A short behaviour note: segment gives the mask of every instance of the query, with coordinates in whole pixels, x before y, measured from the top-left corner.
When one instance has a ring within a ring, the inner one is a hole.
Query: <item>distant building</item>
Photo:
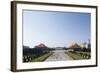
[[[76,43],[72,45],[69,47],[70,52],[71,51],[81,51],[82,47]]]
[[[40,45],[35,46],[35,48],[47,48],[47,46],[46,46],[42,43],[38,44]]]

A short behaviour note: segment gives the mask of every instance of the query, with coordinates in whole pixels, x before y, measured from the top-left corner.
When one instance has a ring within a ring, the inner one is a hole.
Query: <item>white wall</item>
[[[11,73],[10,68],[10,7],[11,9],[10,5],[10,1],[12,0],[0,0],[0,73]],[[100,71],[100,64],[99,67],[85,68],[69,69],[53,70],[40,71],[36,71],[33,73],[88,73],[86,72],[93,73],[99,73]],[[75,4],[91,5],[98,5],[100,9],[100,6],[100,1],[98,0],[30,0],[33,1],[48,2],[64,3]],[[100,50],[99,48],[100,46],[98,46],[98,50],[99,54],[98,55],[100,56]],[[98,27],[99,31],[100,31],[100,25],[98,25]],[[30,72],[25,72],[28,73],[32,73],[34,72],[32,71]],[[100,38],[99,38],[98,39],[98,44],[100,40]],[[99,58],[99,65],[100,63],[100,57]],[[100,32],[99,34],[99,36],[97,37],[100,37]],[[98,17],[98,21],[100,18]],[[100,10],[99,11],[98,13],[100,13]],[[98,24],[100,23],[100,20],[99,22]],[[98,15],[99,17],[100,15]]]

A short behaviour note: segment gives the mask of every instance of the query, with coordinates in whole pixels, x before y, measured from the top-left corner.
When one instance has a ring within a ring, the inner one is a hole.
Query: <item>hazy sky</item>
[[[91,22],[90,24],[91,20],[90,22],[91,15],[90,13],[86,13],[72,12],[58,12],[42,11],[35,11],[27,10],[23,10],[23,45],[31,47],[33,47],[41,43],[42,43],[49,47],[62,47],[66,46],[64,47],[70,46],[68,45],[74,42],[75,44],[75,42],[81,44],[79,43],[87,42],[90,37],[90,29],[91,25],[90,27]]]

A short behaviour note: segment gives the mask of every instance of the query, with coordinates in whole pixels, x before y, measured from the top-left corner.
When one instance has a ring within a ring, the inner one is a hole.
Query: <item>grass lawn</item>
[[[90,53],[88,52],[81,52],[77,51],[79,52],[64,52],[75,60],[88,59],[90,59]]]
[[[47,58],[53,54],[53,52],[52,52],[45,54],[41,56],[34,59],[33,58],[31,62],[42,62],[46,60]]]

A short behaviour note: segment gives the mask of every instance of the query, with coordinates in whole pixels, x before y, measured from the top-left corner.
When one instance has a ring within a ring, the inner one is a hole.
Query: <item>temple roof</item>
[[[41,44],[35,46],[35,48],[46,48],[48,47],[43,44],[44,43],[39,43]]]
[[[81,46],[76,43],[72,45],[68,48],[83,48]]]

